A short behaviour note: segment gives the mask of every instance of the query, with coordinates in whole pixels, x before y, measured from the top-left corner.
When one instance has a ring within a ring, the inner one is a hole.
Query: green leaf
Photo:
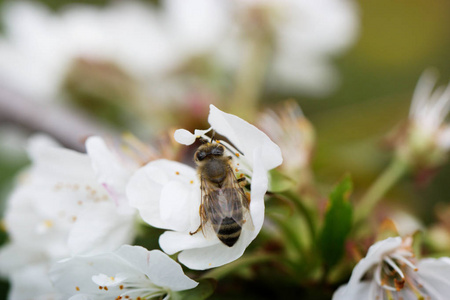
[[[270,186],[269,191],[275,193],[279,193],[288,190],[294,186],[295,185],[295,181],[286,175],[275,169],[270,170]]]
[[[352,183],[350,177],[346,176],[334,189],[330,195],[322,230],[319,236],[318,246],[319,245],[322,257],[327,267],[331,267],[337,263],[343,255],[345,246],[345,240],[351,229],[352,223],[353,208],[351,204],[348,200],[352,189]]]
[[[174,293],[171,295],[171,299],[178,300],[201,300],[206,299],[213,294],[217,284],[216,280],[210,278],[206,278],[199,281],[199,283],[197,287],[193,289]]]

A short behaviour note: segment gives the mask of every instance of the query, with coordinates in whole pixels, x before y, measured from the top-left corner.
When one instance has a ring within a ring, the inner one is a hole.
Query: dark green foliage
[[[349,176],[347,176],[338,184],[330,194],[324,221],[323,227],[320,233],[319,238],[318,245],[321,250],[322,258],[325,264],[328,268],[336,264],[341,258],[344,252],[345,242],[346,238],[351,230],[353,210],[351,203],[349,201],[349,196],[352,190],[352,182]]]

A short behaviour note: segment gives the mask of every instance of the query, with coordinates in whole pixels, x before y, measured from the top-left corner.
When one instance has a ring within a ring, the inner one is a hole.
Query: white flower
[[[39,262],[41,263],[28,264],[25,268],[15,269],[9,277],[10,281],[10,291],[8,295],[8,299],[15,300],[26,299],[31,300],[66,300],[60,293],[56,291],[48,277],[49,268],[50,268],[48,263]]]
[[[433,92],[437,79],[436,74],[431,70],[426,70],[419,80],[413,96],[409,116],[409,125],[407,129],[405,142],[398,148],[399,155],[410,161],[428,166],[432,166],[441,162],[444,158],[445,153],[450,149],[450,126],[444,122],[450,110],[450,84],[446,87],[440,87]]]
[[[54,266],[50,272],[50,276],[55,288],[65,295],[70,299],[90,299],[94,300],[107,299],[151,299],[155,298],[169,300],[171,293],[194,288],[199,284],[188,278],[183,272],[181,266],[159,250],[147,251],[144,247],[124,245],[116,251],[92,256],[78,256],[61,261]]]
[[[101,8],[87,5],[72,5],[57,13],[53,13],[41,5],[31,2],[12,2],[5,5],[3,16],[5,23],[5,36],[0,39],[0,78],[11,86],[38,99],[50,100],[58,95],[60,86],[71,63],[78,58],[84,58],[89,60],[113,62],[136,78],[148,84],[147,80],[164,75],[192,57],[209,50],[220,40],[221,32],[226,26],[223,14],[213,2],[205,0],[189,1],[189,6],[182,0],[165,1],[159,9],[153,6],[144,4],[138,1],[119,1]]]
[[[118,159],[99,137],[89,138],[88,146],[92,160],[88,155],[61,148],[54,141],[42,136],[31,138],[28,149],[32,163],[31,167],[20,176],[16,187],[8,200],[4,221],[10,240],[0,251],[0,274],[11,279],[10,299],[57,299],[47,275],[50,265],[59,260],[78,253],[94,253],[112,250],[134,238],[134,210],[126,204],[117,205],[124,193],[124,181],[129,171],[125,166],[120,168]],[[117,190],[113,196],[109,193]]]
[[[46,262],[50,263],[77,253],[92,253],[111,250],[132,240],[134,236],[134,222],[135,216],[129,207],[127,212],[120,210],[106,189],[98,183],[96,176],[92,168],[92,162],[88,155],[61,148],[51,141],[40,138],[34,138],[30,143],[29,152],[32,162],[31,167],[22,175],[7,204],[5,215],[5,225],[11,240],[0,252],[0,264],[2,272],[7,275],[16,268],[26,267],[28,263],[41,262]],[[95,152],[93,146],[90,152]]]
[[[443,123],[450,110],[450,84],[445,88],[440,86],[434,93],[433,90],[437,80],[436,74],[431,70],[426,70],[420,78],[414,93],[410,110],[410,119],[415,127],[420,131],[423,138],[434,139],[439,146],[447,150],[450,148],[450,140],[448,134],[450,127]]]
[[[58,94],[60,85],[66,72],[73,60],[80,57],[97,60],[115,62],[133,74],[142,74],[142,69],[159,71],[167,69],[175,59],[167,40],[161,30],[161,26],[155,13],[146,6],[135,2],[127,1],[102,9],[84,5],[73,6],[59,14],[52,13],[42,6],[31,2],[14,3],[7,5],[4,14],[6,22],[6,36],[0,43],[1,62],[2,68],[1,75],[6,78],[11,85],[37,98],[53,98]]]
[[[257,121],[258,126],[275,142],[279,145],[283,154],[284,162],[282,166],[289,173],[298,176],[298,171],[308,167],[314,146],[315,140],[314,130],[310,122],[307,120],[298,104],[295,101],[291,100],[283,104],[277,112],[273,110],[267,109],[264,113],[260,115]]]
[[[425,299],[446,300],[450,294],[450,259],[446,257],[438,259],[423,259],[417,262],[412,251],[412,237],[405,238],[395,237],[378,242],[371,246],[366,256],[355,267],[348,284],[339,288],[333,296],[333,300],[360,300],[397,299],[410,300]]]
[[[138,209],[143,220],[155,227],[171,230],[164,233],[159,240],[161,248],[169,255],[181,251],[178,257],[179,261],[192,269],[205,269],[219,266],[230,262],[240,257],[252,240],[256,237],[260,230],[264,219],[264,196],[268,188],[268,171],[282,163],[281,150],[265,134],[249,123],[233,115],[225,113],[211,105],[208,121],[211,125],[210,129],[226,137],[234,146],[229,145],[223,141],[219,141],[230,149],[239,149],[240,153],[235,150],[231,154],[234,158],[234,164],[239,173],[247,175],[251,181],[250,211],[254,226],[254,230],[247,230],[244,225],[241,235],[235,245],[231,247],[226,246],[214,235],[204,236],[201,232],[191,235],[200,225],[199,207],[201,200],[200,183],[194,168],[181,163],[165,160],[159,160],[151,162],[136,172],[131,179],[127,187],[127,194],[131,205]],[[175,134],[176,141],[187,145],[192,144],[197,138],[202,137],[209,140],[205,135],[208,130],[196,130],[194,134],[184,130],[178,130]]]
[[[127,156],[123,153],[116,151],[114,147],[109,147],[102,138],[95,136],[87,138],[86,145],[87,153],[92,162],[92,167],[99,183],[103,186],[115,203],[117,207],[117,212],[126,214],[135,212],[129,205],[128,201],[125,194],[126,185],[133,172],[137,170],[139,166],[138,162]]]
[[[230,39],[225,40],[221,57],[227,65],[237,68],[241,62],[242,47],[257,31],[265,31],[270,36],[266,39],[273,44],[273,59],[269,66],[268,78],[267,82],[272,89],[290,92],[301,92],[318,96],[327,95],[336,85],[338,77],[334,68],[330,63],[332,56],[348,48],[356,39],[358,28],[358,10],[354,1],[343,0],[320,0],[316,1],[300,0],[237,0],[235,1],[225,1],[233,4],[229,10],[235,13],[234,18],[238,20],[235,24],[235,32],[230,32]]]

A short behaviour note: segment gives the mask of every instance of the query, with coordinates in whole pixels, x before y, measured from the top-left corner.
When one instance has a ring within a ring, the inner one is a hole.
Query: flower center
[[[375,279],[380,288],[377,293],[377,299],[397,300],[402,300],[402,290],[407,289],[413,293],[418,300],[426,300],[431,299],[423,285],[420,283],[420,279],[417,273],[418,269],[414,263],[414,256],[412,252],[404,250],[399,250],[383,258],[383,262],[378,265],[375,271]]]
[[[154,284],[149,280],[147,276],[134,276],[128,277],[120,274],[114,277],[103,274],[98,274],[100,275],[93,276],[92,280],[99,285],[99,294],[108,293],[115,296],[115,300],[139,300],[162,299],[169,293],[165,289]]]

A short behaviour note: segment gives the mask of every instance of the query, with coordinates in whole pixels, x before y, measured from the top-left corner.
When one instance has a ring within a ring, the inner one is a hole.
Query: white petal
[[[371,294],[371,282],[359,282],[359,283],[352,286],[352,290],[348,290],[348,285],[344,285],[338,288],[338,289],[333,295],[332,300],[375,300],[374,295]]]
[[[200,248],[188,249],[181,252],[178,257],[179,261],[191,269],[202,270],[217,267],[231,262],[242,256],[246,248],[255,237],[255,231],[243,230],[236,244],[231,247],[229,247],[220,242],[210,246]]]
[[[234,115],[222,112],[213,105],[210,105],[210,112],[208,120],[214,130],[220,134],[228,138],[239,150],[243,152],[250,164],[253,164],[254,149],[257,147],[262,147],[262,152],[261,159],[258,163],[262,164],[266,170],[269,170],[276,167],[282,163],[281,149],[274,143],[270,139],[267,135],[254,126]]]
[[[210,128],[205,130],[200,130],[196,129],[193,134],[188,131],[184,129],[179,129],[175,131],[174,135],[174,139],[179,143],[185,145],[190,145],[194,143],[196,139],[202,137],[212,129]]]
[[[140,272],[135,267],[130,265],[127,261],[123,259],[115,253],[110,252],[92,256],[76,256],[72,258],[60,261],[54,265],[50,271],[49,276],[55,287],[58,290],[66,295],[71,296],[78,293],[91,295],[94,296],[99,292],[99,285],[92,280],[92,277],[100,274],[104,274],[108,276],[115,276],[118,274],[128,274],[128,277],[139,276]],[[111,297],[120,295],[118,294],[112,294]]]
[[[55,183],[62,180],[68,181],[73,180],[78,180],[82,178],[87,181],[97,182],[96,181],[93,171],[87,172],[87,170],[92,170],[91,163],[87,155],[72,150],[56,147],[50,144],[40,142],[35,144],[36,140],[32,140],[29,149],[29,154],[33,162],[34,168],[39,169],[35,172],[39,172],[41,177],[55,179]]]
[[[174,135],[174,139],[179,143],[185,145],[190,145],[194,143],[197,137],[193,134],[187,130],[183,129],[179,129],[175,131]]]
[[[450,149],[450,126],[446,125],[442,127],[442,128],[437,134],[437,139],[436,141],[439,147],[445,150],[446,150]]]
[[[188,249],[192,249],[206,247],[220,243],[216,235],[206,238],[203,236],[202,231],[194,235],[190,235],[189,233],[184,233],[171,231],[167,231],[160,236],[159,241],[160,246],[164,251],[170,255],[174,254],[180,251]]]
[[[33,249],[29,249],[33,246],[31,240],[29,247],[27,247],[18,243],[13,243],[7,244],[2,246],[0,250],[0,276],[5,277],[11,276],[11,274],[19,269],[32,263],[38,261],[42,260],[41,253],[38,251],[33,251]]]
[[[421,283],[425,289],[430,289],[435,292],[433,295],[430,295],[432,299],[442,300],[447,299],[450,294],[450,258],[445,257],[438,259],[433,259],[431,258],[423,259],[417,264],[418,270],[418,274],[422,282]]]
[[[177,162],[166,160],[156,160],[139,169],[131,178],[127,186],[127,195],[131,206],[137,208],[143,220],[154,227],[169,229],[182,229],[185,231],[195,230],[200,221],[199,218],[198,208],[200,204],[200,190],[195,169]],[[179,206],[169,205],[177,202],[176,195],[181,195]],[[183,214],[179,207],[187,207]],[[175,187],[177,190],[169,191],[170,187]],[[162,203],[165,200],[170,203]]]
[[[88,295],[82,294],[78,295],[76,295],[69,298],[69,300],[94,300],[94,298]]]
[[[133,266],[147,275],[151,282],[159,286],[168,288],[174,291],[184,290],[193,288],[199,284],[192,280],[183,273],[181,266],[161,251],[157,250],[147,251],[144,247],[134,246],[123,245],[116,253],[125,260],[129,262]]]
[[[116,250],[119,245],[132,242],[135,235],[134,228],[134,216],[126,214],[119,214],[112,203],[97,203],[93,205],[89,205],[86,203],[83,211],[76,220],[70,233],[67,242],[72,254],[92,254]]]
[[[402,241],[401,237],[390,237],[386,239],[378,242],[371,246],[368,251],[366,257],[359,261],[353,270],[349,283],[349,286],[354,287],[352,286],[358,284],[361,279],[366,272],[374,265],[382,262],[382,256],[392,251],[401,246]]]
[[[437,80],[437,72],[432,69],[426,69],[422,74],[419,79],[417,84],[413,95],[412,100],[410,111],[410,117],[415,118],[419,118],[423,112],[427,104],[428,99],[431,97],[432,91]]]
[[[167,229],[170,229],[178,231],[185,231],[189,230],[191,224],[191,220],[185,217],[187,211],[189,211],[192,205],[191,197],[191,191],[190,187],[178,181],[171,181],[164,185],[161,192],[160,205],[160,214],[161,220],[167,224]]]
[[[101,273],[97,275],[92,276],[92,281],[96,284],[100,286],[113,286],[121,283],[127,278],[124,273],[119,273],[114,276],[109,276],[105,274]]]
[[[10,278],[11,282],[11,288],[7,299],[34,299],[38,300],[51,299],[62,299],[60,295],[56,291],[52,285],[48,276],[47,277],[48,265],[44,263],[39,263],[37,264],[30,264],[20,269],[15,270]]]
[[[263,149],[259,147],[254,150],[253,158],[254,158],[253,166],[254,165],[252,178],[251,187],[250,211],[255,229],[253,239],[258,234],[261,228],[264,221],[265,206],[264,201],[264,196],[268,188],[268,177],[267,170],[260,164],[258,162],[261,158]]]
[[[119,211],[126,213],[127,212],[132,213],[133,211],[128,206],[128,202],[125,196],[125,188],[132,171],[138,166],[131,166],[120,160],[120,157],[112,152],[108,147],[103,139],[97,136],[92,136],[87,139],[86,144],[86,150],[92,162],[93,169],[98,179],[99,183],[103,185],[114,199],[119,208]]]
[[[46,135],[41,134],[37,134],[32,136],[31,136],[28,141],[28,150],[29,154],[32,158],[34,157],[33,153],[39,153],[42,149],[51,148],[59,148],[61,147],[55,140],[50,137]]]

